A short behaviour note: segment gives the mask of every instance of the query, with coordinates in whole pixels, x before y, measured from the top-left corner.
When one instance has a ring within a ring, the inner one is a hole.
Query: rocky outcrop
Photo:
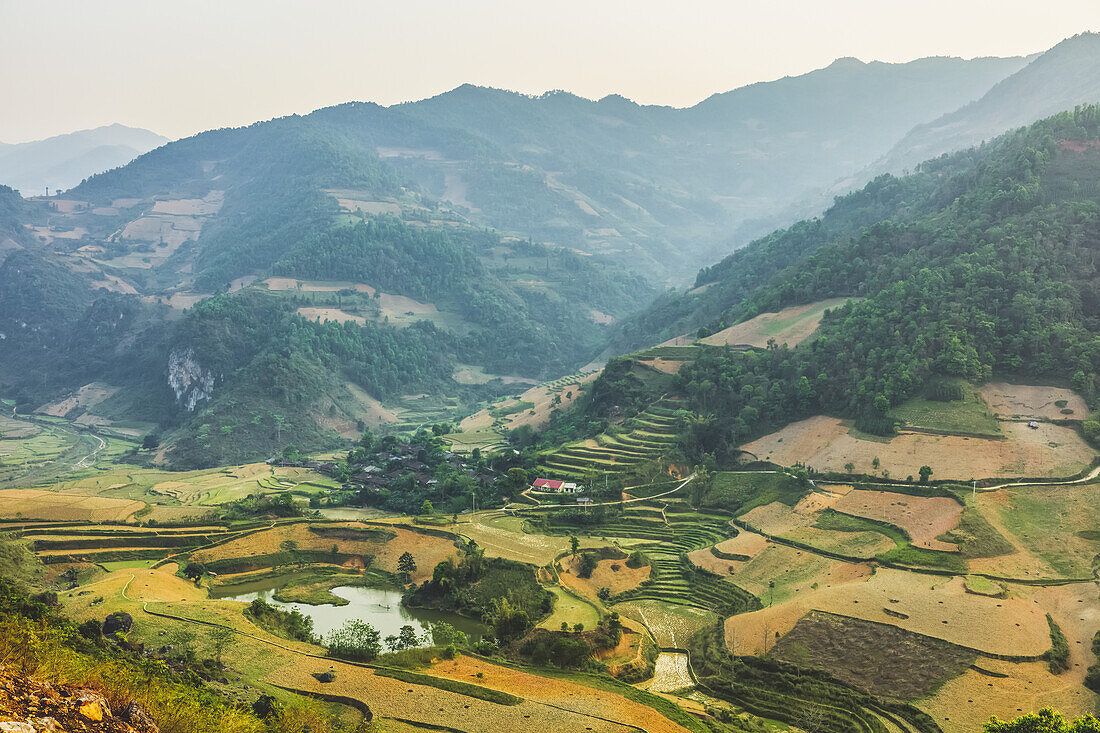
[[[66,685],[54,684],[25,677],[0,668],[0,733],[45,733],[70,731],[85,731],[89,733],[160,733],[159,727],[150,714],[137,702],[130,702],[120,714],[115,714],[106,698],[97,691]]]
[[[207,399],[212,395],[216,379],[215,375],[211,370],[203,368],[196,358],[193,349],[177,349],[170,352],[168,362],[168,384],[173,391],[178,404],[188,411],[193,411],[200,400]]]

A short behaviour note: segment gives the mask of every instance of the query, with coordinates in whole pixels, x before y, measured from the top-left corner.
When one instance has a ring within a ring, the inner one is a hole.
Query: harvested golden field
[[[777,501],[754,509],[740,517],[752,527],[767,534],[796,540],[823,549],[854,557],[869,558],[895,547],[895,543],[883,534],[874,531],[852,532],[838,532],[814,527],[823,509],[830,508],[841,496],[810,493],[793,508]]]
[[[82,520],[101,521],[124,521],[145,506],[143,502],[131,500],[89,496],[84,494],[25,489],[0,490],[0,517],[36,519],[55,521],[75,521]]]
[[[495,404],[464,419],[460,424],[460,431],[473,432],[491,427],[495,422],[491,410],[502,410],[507,411],[508,407],[522,403],[532,403],[531,407],[505,415],[501,419],[503,423],[502,427],[510,430],[526,424],[538,429],[549,421],[551,411],[558,409],[564,410],[580,397],[589,384],[600,374],[597,370],[575,378],[576,383],[561,385],[557,381],[538,385],[527,390],[517,397]],[[561,398],[555,405],[555,398]]]
[[[90,383],[79,388],[77,392],[65,398],[38,408],[35,412],[58,417],[64,417],[75,409],[79,408],[88,410],[118,392],[119,388],[99,383]]]
[[[336,308],[312,307],[301,307],[297,309],[297,313],[308,320],[321,322],[330,321],[337,323],[343,323],[352,322],[362,325],[366,323],[366,319],[362,316],[351,314]]]
[[[453,531],[474,540],[491,557],[503,557],[542,566],[549,564],[556,558],[570,549],[569,538],[562,536],[551,536],[524,532],[526,522],[523,518],[504,514],[491,513],[474,515],[467,521],[461,522]],[[580,548],[607,546],[607,542],[584,537],[580,539]]]
[[[774,339],[779,345],[786,344],[793,348],[814,333],[819,325],[826,309],[839,307],[849,300],[848,298],[837,298],[810,304],[786,308],[776,313],[765,313],[699,340],[699,343],[710,345],[750,346],[764,348],[769,340]]]
[[[581,558],[579,554],[576,558],[566,557],[561,560],[562,567],[570,572],[562,576],[564,583],[583,590],[586,597],[595,598],[601,587],[608,587],[613,595],[635,588],[649,578],[651,569],[649,565],[633,569],[626,566],[625,560],[600,560],[589,579],[579,577]]]
[[[817,588],[861,581],[870,576],[870,567],[865,564],[839,562],[809,552],[777,544],[770,544],[747,562],[725,561],[712,557],[716,562],[704,566],[738,586],[760,598],[763,603],[781,603],[793,597],[812,592]],[[725,569],[718,563],[725,564]]]
[[[197,552],[191,557],[198,562],[208,562],[222,559],[248,557],[279,552],[281,543],[292,539],[301,550],[330,551],[335,543],[341,553],[374,556],[374,566],[390,572],[397,572],[397,560],[406,550],[414,556],[418,569],[411,575],[414,583],[431,577],[435,565],[456,553],[456,549],[451,541],[441,538],[420,534],[398,527],[385,527],[396,533],[396,537],[386,542],[375,542],[356,539],[343,539],[310,531],[308,524],[299,523],[277,527],[249,535],[219,546]],[[356,522],[323,525],[327,529],[341,527],[353,529],[378,528]]]
[[[321,684],[312,675],[329,669],[329,660],[304,660],[298,664],[281,667],[267,676],[266,681],[291,689],[340,695],[368,702],[376,717],[395,718],[472,733],[498,733],[505,730],[526,730],[535,721],[550,730],[589,730],[616,733],[637,729],[591,717],[595,715],[641,726],[650,732],[684,730],[646,706],[629,701],[617,694],[600,691],[574,683],[540,677],[464,657],[455,660],[442,662],[427,670],[433,676],[449,678],[511,693],[528,699],[516,706],[501,705],[434,688],[375,675],[371,670],[335,662],[331,665],[337,675],[333,682]]]
[[[963,508],[957,501],[944,497],[920,497],[897,493],[861,490],[853,490],[835,502],[833,508],[837,511],[852,515],[885,522],[901,528],[909,535],[914,546],[943,551],[957,551],[959,546],[935,538],[957,527]]]
[[[809,611],[816,610],[889,624],[987,653],[1024,656],[1041,655],[1051,646],[1044,610],[1032,600],[1015,597],[1000,599],[966,593],[964,578],[945,578],[880,568],[875,574],[860,582],[846,582],[837,586],[828,583],[768,608],[732,617],[726,620],[726,638],[728,646],[736,643],[736,652],[757,654],[763,650],[763,639],[785,634]]]
[[[996,417],[1004,420],[1060,419],[1083,420],[1088,414],[1089,410],[1083,399],[1071,390],[1062,388],[1042,386],[1016,385],[1000,382],[983,385],[979,391]],[[1062,413],[1063,409],[1073,410],[1071,414]],[[1055,403],[1065,401],[1064,407]]]
[[[819,471],[845,472],[850,461],[857,472],[873,475],[887,472],[894,478],[917,476],[922,465],[930,465],[935,479],[1007,478],[1020,476],[1061,477],[1075,475],[1089,465],[1096,454],[1073,429],[1040,422],[1038,429],[1029,429],[1025,423],[1000,423],[1006,440],[994,440],[945,435],[903,433],[890,439],[852,434],[848,425],[836,418],[818,416],[787,425],[779,431],[746,444],[741,447],[761,459],[785,465],[801,462]],[[873,465],[876,458],[880,461],[878,469]]]
[[[658,358],[643,360],[637,360],[642,364],[649,366],[661,372],[668,374],[676,374],[686,362],[677,360],[673,360],[657,357]]]
[[[220,210],[224,200],[225,191],[213,190],[201,199],[177,199],[156,201],[153,208],[153,213],[159,214],[193,216],[203,216],[215,214]]]
[[[1003,677],[991,677],[971,669],[947,682],[930,696],[913,703],[932,717],[945,733],[972,733],[980,730],[993,714],[1002,719],[1009,719],[1046,707],[1053,707],[1070,718],[1096,712],[1100,699],[1066,673],[1056,676],[1050,673],[1046,662],[1033,662],[1018,664],[980,657],[975,665]]]
[[[638,727],[653,733],[660,731],[680,731],[684,729],[647,706],[630,701],[620,695],[565,680],[547,678],[493,664],[466,656],[452,661],[443,661],[431,668],[433,675],[465,681],[477,680],[479,684],[523,697],[529,700],[567,708],[578,713],[600,716]],[[619,730],[625,726],[616,726],[607,730]],[[484,677],[477,678],[479,671]]]

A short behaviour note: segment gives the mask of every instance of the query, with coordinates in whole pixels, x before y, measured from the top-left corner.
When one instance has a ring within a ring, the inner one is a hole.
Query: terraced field
[[[564,478],[582,479],[586,471],[595,470],[615,475],[625,473],[633,467],[658,458],[670,449],[676,440],[679,420],[676,402],[661,400],[628,422],[633,428],[631,432],[618,435],[600,434],[594,441],[587,441],[563,447],[540,458],[540,463],[556,476]]]
[[[759,601],[748,592],[714,574],[693,566],[686,557],[689,552],[721,542],[734,533],[729,525],[718,519],[706,519],[699,514],[670,515],[668,524],[659,519],[627,516],[591,530],[603,537],[631,540],[631,549],[641,550],[651,565],[650,577],[637,587],[614,596],[610,603],[646,600],[662,601],[714,611],[722,615],[729,615],[760,607]]]
[[[108,568],[117,567],[119,563],[134,564],[161,560],[173,555],[189,552],[199,547],[241,536],[251,531],[247,529],[230,530],[223,526],[211,526],[180,529],[150,529],[131,526],[113,526],[89,523],[72,522],[35,526],[21,529],[18,533],[21,537],[32,540],[34,550],[44,564],[75,563],[96,563]]]

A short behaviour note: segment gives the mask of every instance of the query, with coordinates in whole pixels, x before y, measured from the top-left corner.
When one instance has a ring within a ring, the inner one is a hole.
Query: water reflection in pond
[[[347,605],[313,605],[301,603],[286,603],[274,600],[275,588],[258,589],[253,591],[224,597],[229,600],[248,602],[260,598],[283,609],[293,609],[313,618],[315,633],[324,636],[339,628],[349,619],[358,619],[370,624],[380,632],[383,639],[390,635],[398,635],[402,626],[411,625],[421,634],[427,630],[429,624],[443,622],[449,623],[467,634],[471,642],[479,641],[485,628],[481,623],[451,613],[421,609],[410,609],[401,605],[401,593],[397,590],[342,586],[331,589],[334,595],[349,601]]]

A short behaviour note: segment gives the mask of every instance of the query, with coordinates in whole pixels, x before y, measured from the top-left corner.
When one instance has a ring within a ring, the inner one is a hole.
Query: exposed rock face
[[[188,411],[193,411],[198,402],[211,396],[214,388],[216,379],[213,372],[202,367],[197,360],[191,348],[170,351],[168,362],[168,382],[175,395],[177,402]]]
[[[86,733],[159,733],[159,727],[150,715],[136,702],[130,702],[120,715],[114,714],[106,698],[97,691],[61,684],[54,684],[25,677],[0,666],[0,733],[60,733],[82,731]]]
[[[103,626],[103,634],[108,635],[119,632],[126,633],[133,627],[133,619],[130,614],[123,612],[115,612],[106,617]]]

